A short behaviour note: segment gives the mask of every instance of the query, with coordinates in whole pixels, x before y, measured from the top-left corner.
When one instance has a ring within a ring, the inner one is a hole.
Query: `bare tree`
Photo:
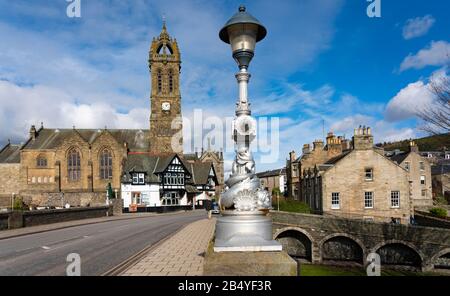
[[[420,128],[428,133],[434,135],[446,133],[450,133],[450,77],[445,74],[442,76],[433,77],[430,82],[429,87],[435,98],[434,101],[423,109],[417,112],[417,116],[423,120],[425,124]]]

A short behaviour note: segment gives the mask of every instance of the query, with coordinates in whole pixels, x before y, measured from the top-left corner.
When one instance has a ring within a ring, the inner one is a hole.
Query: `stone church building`
[[[151,76],[151,109],[149,129],[78,129],[74,127],[70,129],[38,127],[32,126],[27,141],[21,145],[8,144],[0,150],[0,207],[8,203],[12,195],[20,196],[28,206],[60,206],[68,203],[74,206],[85,206],[105,203],[107,187],[109,183],[118,196],[131,179],[133,184],[133,172],[145,173],[143,182],[152,182],[163,204],[163,198],[169,196],[177,196],[185,199],[185,205],[195,203],[197,197],[218,199],[223,185],[224,174],[223,163],[223,153],[204,149],[201,153],[183,154],[183,138],[180,84],[181,59],[177,41],[170,37],[164,24],[160,35],[152,40],[149,55],[149,65]],[[174,174],[177,178],[165,178],[174,167],[170,161],[178,158],[181,169]],[[181,186],[167,186],[166,181],[170,183],[174,180]],[[137,197],[140,192],[133,192]],[[139,174],[136,180],[139,184]],[[196,177],[194,173],[203,178]]]

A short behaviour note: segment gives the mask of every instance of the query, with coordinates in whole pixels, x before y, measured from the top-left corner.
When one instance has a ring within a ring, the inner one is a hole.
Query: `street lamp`
[[[255,18],[246,12],[245,6],[240,6],[238,11],[225,25],[220,31],[219,36],[222,41],[231,45],[233,56],[239,67],[239,72],[235,75],[239,85],[239,97],[236,107],[236,116],[233,122],[233,139],[235,143],[236,156],[233,163],[231,177],[225,182],[226,187],[220,199],[220,207],[225,209],[217,220],[214,251],[218,252],[235,251],[281,251],[281,245],[272,239],[272,220],[267,216],[271,203],[271,198],[268,192],[262,188],[260,182],[255,173],[255,163],[249,146],[256,136],[256,122],[251,115],[250,105],[248,101],[248,84],[250,76],[247,70],[254,55],[256,44],[266,36],[267,32],[263,25]]]

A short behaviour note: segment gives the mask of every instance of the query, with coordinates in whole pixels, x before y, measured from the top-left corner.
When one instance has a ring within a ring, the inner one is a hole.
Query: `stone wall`
[[[27,206],[36,207],[64,207],[64,205],[68,203],[72,207],[85,207],[102,206],[106,204],[106,191],[102,192],[67,192],[63,193],[59,192],[52,193],[42,192],[22,192],[21,195],[23,201]]]
[[[0,196],[8,196],[10,197],[12,193],[16,193],[16,194],[20,191],[21,187],[20,178],[20,164],[0,164]]]
[[[102,206],[98,207],[78,208],[46,210],[27,211],[19,212],[15,211],[15,212],[0,213],[0,230],[13,229],[23,227],[27,227],[48,224],[85,219],[104,217],[110,215],[113,211],[112,206]]]

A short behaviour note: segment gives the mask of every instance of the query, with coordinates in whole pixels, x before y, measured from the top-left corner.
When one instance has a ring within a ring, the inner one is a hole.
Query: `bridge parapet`
[[[450,267],[450,230],[441,228],[401,225],[385,223],[372,222],[328,216],[272,211],[271,215],[274,223],[274,238],[280,240],[286,247],[290,248],[290,252],[296,252],[308,260],[315,263],[322,263],[326,261],[355,261],[361,264],[366,265],[365,259],[368,253],[375,252],[379,253],[386,264],[397,265],[411,265],[423,270],[432,269],[439,260],[439,267]]]

